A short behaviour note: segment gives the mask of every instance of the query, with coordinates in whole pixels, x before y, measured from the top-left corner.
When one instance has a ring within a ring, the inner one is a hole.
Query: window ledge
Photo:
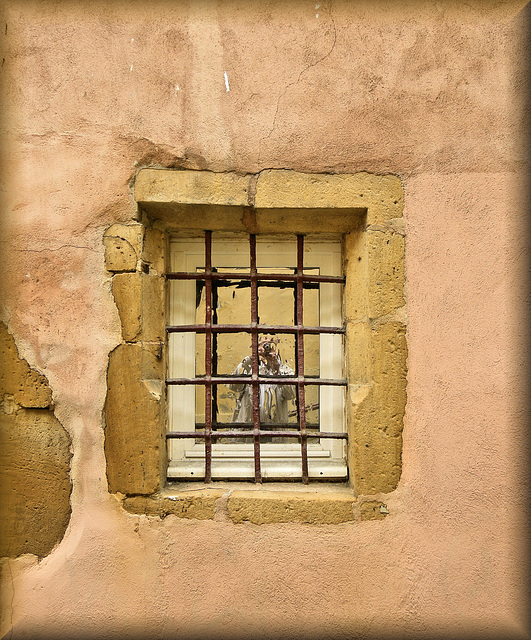
[[[159,493],[149,496],[125,496],[121,504],[129,513],[163,517],[170,515],[190,519],[226,521],[236,524],[247,522],[255,524],[267,524],[293,522],[308,524],[338,524],[348,522],[381,519],[385,518],[388,512],[385,504],[375,499],[356,497],[351,488],[344,484],[330,485],[313,485],[274,483],[258,485],[251,483],[227,483],[211,485],[186,483],[168,487]]]

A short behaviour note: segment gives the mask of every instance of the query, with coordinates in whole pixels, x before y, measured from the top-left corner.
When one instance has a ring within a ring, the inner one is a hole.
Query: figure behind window
[[[286,424],[288,420],[288,402],[296,397],[296,389],[294,385],[265,384],[261,383],[259,389],[260,423],[267,423]],[[277,376],[295,375],[290,366],[282,362],[277,346],[280,340],[267,336],[260,340],[258,345],[259,363],[259,376]],[[239,393],[233,416],[233,422],[242,423],[253,423],[252,386],[247,384],[230,384],[229,389]],[[250,375],[252,371],[252,356],[246,356],[234,370],[234,375]]]

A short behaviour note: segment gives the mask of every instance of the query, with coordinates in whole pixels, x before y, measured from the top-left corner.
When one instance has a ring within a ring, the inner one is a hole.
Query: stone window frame
[[[115,224],[105,231],[106,267],[112,274],[112,290],[122,325],[122,342],[109,354],[108,391],[105,406],[105,449],[109,491],[121,498],[123,507],[132,512],[163,516],[172,513],[182,517],[212,519],[222,506],[232,521],[273,522],[281,521],[330,522],[384,518],[389,514],[381,496],[395,490],[401,474],[402,433],[406,396],[406,320],[404,290],[405,234],[403,216],[404,193],[400,179],[395,175],[353,174],[305,174],[287,170],[265,170],[255,175],[142,167],[135,177],[134,196],[138,208],[137,221],[129,225]],[[248,233],[273,233],[281,227],[286,233],[339,233],[344,235],[346,351],[349,486],[315,485],[282,487],[235,482],[228,494],[226,485],[168,485],[166,480],[165,325],[166,303],[164,273],[169,234],[181,231],[240,231]]]

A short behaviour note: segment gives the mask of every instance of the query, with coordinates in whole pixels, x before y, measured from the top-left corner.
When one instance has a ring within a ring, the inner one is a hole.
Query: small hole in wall
[[[362,256],[358,257],[358,261],[361,261],[362,258],[360,257]]]
[[[146,263],[142,263],[141,265],[141,269],[143,273],[149,274],[149,265]]]

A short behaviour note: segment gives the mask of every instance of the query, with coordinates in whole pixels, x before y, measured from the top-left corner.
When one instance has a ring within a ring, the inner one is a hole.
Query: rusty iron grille
[[[298,438],[301,448],[301,476],[303,484],[309,483],[308,464],[308,438],[348,439],[346,433],[324,432],[311,428],[319,425],[306,425],[305,385],[323,385],[346,386],[346,379],[328,379],[304,375],[304,335],[309,334],[345,334],[345,327],[305,326],[303,322],[303,291],[305,283],[345,283],[345,276],[309,275],[304,273],[304,235],[297,235],[297,266],[295,274],[258,273],[256,259],[256,234],[249,235],[250,255],[250,269],[248,273],[236,272],[218,273],[212,265],[212,231],[205,231],[205,267],[203,272],[167,272],[165,278],[169,280],[196,280],[204,283],[206,303],[205,324],[191,324],[167,326],[166,333],[196,332],[205,334],[205,375],[191,378],[166,378],[166,385],[203,385],[205,389],[205,423],[197,424],[195,431],[168,431],[166,439],[181,438],[199,439],[205,442],[205,462],[204,482],[212,482],[212,444],[215,439],[233,437],[252,439],[254,447],[254,480],[258,483],[262,482],[260,451],[261,438],[273,436],[277,438]],[[259,388],[261,383],[297,385],[296,402],[299,428],[293,429],[294,424],[274,424],[278,430],[262,429],[260,423]],[[216,354],[213,344],[216,334],[243,332],[251,334],[252,364],[250,375],[218,375],[212,372]],[[227,283],[234,281],[250,282],[251,298],[251,324],[219,324],[213,321],[213,292],[218,283]],[[233,383],[250,384],[252,389],[252,432],[248,423],[222,423],[212,419],[213,395],[216,385]],[[258,285],[269,283],[293,283],[295,298],[295,325],[267,325],[258,323]],[[276,376],[259,376],[259,334],[294,334],[296,342],[295,375]]]

